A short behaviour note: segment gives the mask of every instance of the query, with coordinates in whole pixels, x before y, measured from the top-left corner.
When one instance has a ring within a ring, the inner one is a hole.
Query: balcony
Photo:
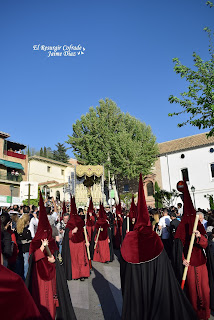
[[[7,150],[9,151],[4,151],[4,153],[5,155],[21,159],[26,159],[26,155],[12,151]]]
[[[5,173],[4,175],[4,173],[0,173],[0,180],[6,180],[16,182],[21,182],[23,179],[21,174],[17,175],[9,173]]]

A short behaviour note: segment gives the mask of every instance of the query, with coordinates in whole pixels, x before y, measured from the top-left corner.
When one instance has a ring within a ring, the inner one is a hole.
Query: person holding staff
[[[196,219],[196,210],[194,209],[187,185],[185,181],[180,181],[177,185],[178,190],[183,193],[184,208],[183,209],[183,217],[176,231],[175,236],[173,252],[173,259],[174,269],[179,282],[183,287],[185,281],[185,287],[187,295],[199,319],[209,319],[210,315],[210,290],[208,272],[206,264],[207,260],[204,251],[208,245],[208,241],[206,236],[206,232],[201,222]],[[183,271],[184,267],[188,268],[186,282],[183,276]],[[192,237],[193,241],[193,247],[190,246]],[[188,249],[192,247],[192,252]],[[195,230],[193,230],[195,224]]]

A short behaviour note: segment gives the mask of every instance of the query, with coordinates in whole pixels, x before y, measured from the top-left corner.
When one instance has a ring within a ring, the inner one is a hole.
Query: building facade
[[[177,182],[185,178],[189,187],[193,202],[197,208],[205,209],[209,208],[209,195],[214,196],[214,137],[207,138],[206,133],[196,135],[170,141],[159,144],[159,148],[160,156],[159,154],[162,183],[162,188],[168,191],[171,191],[176,188]],[[180,197],[178,197],[176,202],[182,202]]]
[[[74,171],[74,166],[69,163],[65,163],[39,156],[33,156],[29,157],[28,174],[28,180],[31,182],[38,182],[40,188],[45,196],[49,196],[62,201],[65,199],[67,202],[70,198],[69,192],[66,192],[68,187],[68,181]]]
[[[26,146],[22,144],[9,140],[10,135],[4,132],[0,132],[0,206],[8,206],[12,204],[21,204],[20,199],[20,181],[27,181],[28,167],[28,157],[24,154],[25,152]]]

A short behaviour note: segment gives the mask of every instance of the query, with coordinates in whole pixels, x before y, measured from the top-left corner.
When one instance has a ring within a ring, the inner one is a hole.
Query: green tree
[[[40,152],[40,156],[43,156],[43,148],[41,146]]]
[[[45,146],[44,148],[43,155],[46,159],[47,157],[47,150]]]
[[[175,103],[179,104],[184,110],[172,113],[169,113],[169,116],[179,115],[184,114],[188,114],[188,119],[178,124],[178,127],[181,127],[189,123],[190,125],[198,127],[200,129],[209,129],[208,137],[214,135],[214,53],[212,40],[213,36],[210,29],[206,27],[203,29],[207,32],[209,39],[209,51],[210,59],[207,61],[203,61],[201,57],[194,52],[193,55],[194,66],[194,70],[184,65],[180,62],[178,58],[174,58],[173,61],[175,64],[174,71],[182,77],[180,78],[185,78],[188,83],[188,90],[180,94],[182,98],[179,98],[173,95],[170,95],[169,100],[170,103]],[[206,3],[210,8],[214,6],[212,2],[208,1]]]
[[[158,148],[156,143],[156,139],[152,132],[151,127],[137,119],[127,114],[122,113],[119,107],[111,99],[99,100],[99,106],[95,107],[90,107],[89,112],[81,116],[81,119],[76,121],[73,125],[73,134],[66,143],[70,144],[79,163],[95,165],[100,164],[104,164],[106,171],[106,176],[109,169],[111,175],[120,175],[121,177],[134,178],[138,176],[141,171],[143,175],[149,174],[158,154]]]
[[[58,149],[53,151],[53,160],[64,162],[64,163],[68,163],[69,155],[66,154],[67,148],[63,145],[65,144],[57,143],[56,146],[57,148]]]

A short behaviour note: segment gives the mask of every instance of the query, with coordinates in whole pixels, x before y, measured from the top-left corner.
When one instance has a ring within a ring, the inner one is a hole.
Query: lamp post
[[[195,197],[195,188],[192,184],[191,189],[192,193],[193,193],[194,207],[196,210]]]
[[[10,185],[11,199],[11,206],[12,204],[12,199],[14,187],[13,185]]]

